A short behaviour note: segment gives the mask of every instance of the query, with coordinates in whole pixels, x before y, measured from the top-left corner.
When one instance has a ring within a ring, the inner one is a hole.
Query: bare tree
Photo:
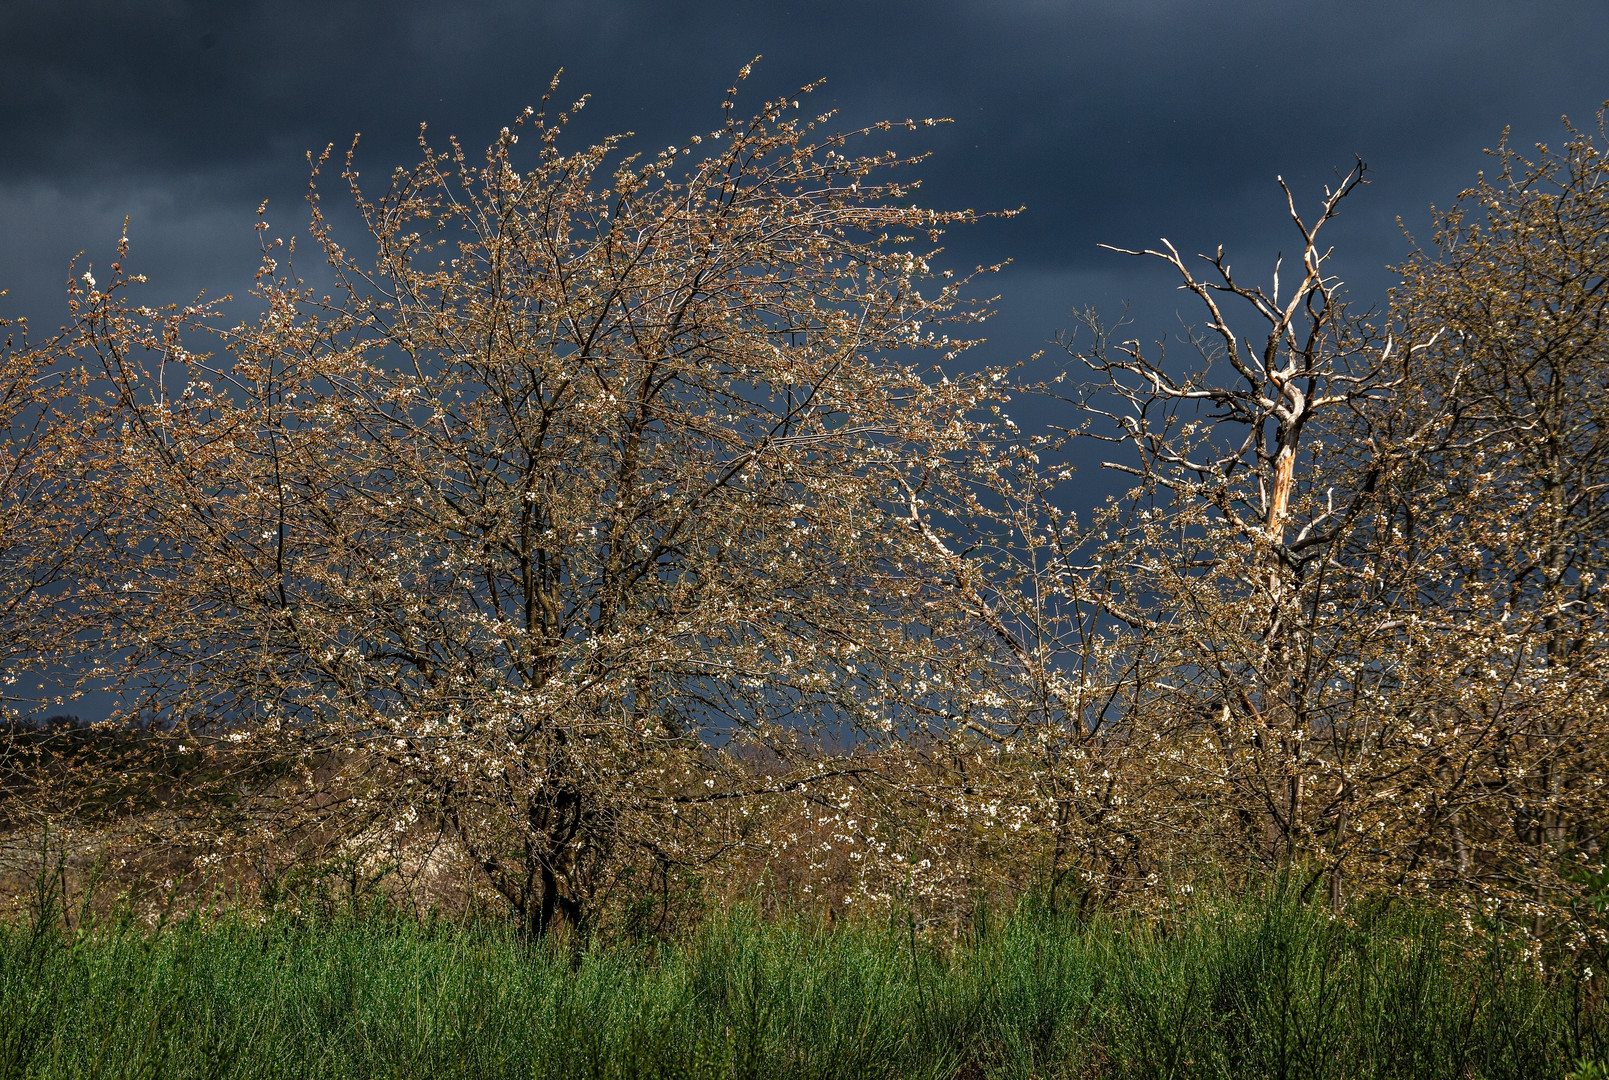
[[[1205,312],[1205,328],[1190,340],[1203,363],[1180,366],[1158,346],[1116,341],[1090,316],[1088,345],[1066,344],[1095,376],[1067,399],[1085,420],[1074,433],[1128,449],[1108,466],[1135,476],[1135,489],[1096,516],[1077,572],[1060,587],[1112,625],[1090,638],[1110,649],[1102,714],[1084,716],[1078,732],[1105,730],[1092,753],[1125,788],[1131,873],[1216,860],[1221,868],[1288,869],[1343,902],[1344,885],[1443,896],[1536,930],[1569,922],[1579,891],[1601,877],[1601,619],[1596,594],[1601,575],[1604,235],[1602,166],[1592,139],[1575,133],[1563,152],[1529,162],[1503,148],[1501,179],[1482,182],[1439,220],[1435,252],[1415,255],[1393,300],[1389,333],[1377,334],[1347,310],[1319,234],[1365,176],[1361,163],[1329,190],[1311,220],[1284,191],[1301,252],[1294,285],[1246,286],[1218,250],[1198,275],[1170,244],[1130,254],[1163,260]]]
[[[1120,536],[1102,558],[1122,565],[1104,604],[1151,652],[1148,700],[1131,702],[1210,741],[1214,753],[1196,762],[1202,780],[1215,781],[1239,818],[1248,856],[1265,866],[1310,858],[1318,833],[1337,829],[1346,790],[1328,790],[1335,778],[1311,750],[1315,736],[1347,730],[1335,713],[1334,633],[1359,612],[1336,607],[1344,590],[1330,569],[1335,547],[1362,508],[1370,482],[1328,470],[1321,433],[1330,414],[1359,409],[1395,388],[1386,364],[1393,343],[1378,344],[1346,310],[1321,232],[1366,176],[1361,161],[1325,194],[1311,222],[1298,211],[1292,191],[1280,181],[1300,249],[1293,274],[1277,261],[1269,288],[1246,284],[1234,274],[1222,248],[1205,260],[1210,271],[1200,277],[1167,241],[1159,249],[1124,253],[1163,260],[1202,306],[1206,326],[1193,343],[1207,365],[1183,373],[1160,346],[1150,352],[1138,341],[1110,342],[1095,324],[1094,350],[1077,354],[1096,375],[1098,390],[1078,399],[1079,407],[1111,423],[1109,435],[1092,428],[1085,435],[1127,445],[1134,458],[1105,463],[1138,478]],[[1258,329],[1242,334],[1235,320],[1249,317]]]

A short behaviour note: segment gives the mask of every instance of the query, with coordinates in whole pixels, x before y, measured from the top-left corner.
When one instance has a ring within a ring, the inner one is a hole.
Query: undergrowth
[[[421,920],[383,911],[310,919],[194,916],[154,930],[123,918],[64,932],[20,924],[0,927],[0,1077],[420,1077],[1051,1078],[1536,1078],[1590,1072],[1609,1044],[1609,1028],[1590,981],[1569,972],[1548,974],[1494,944],[1471,950],[1428,911],[1397,910],[1345,920],[1279,895],[1271,899],[1201,903],[1166,924],[1104,917],[1081,921],[1024,907],[958,944],[925,941],[906,925],[764,920],[738,908],[678,941],[526,944],[501,926]]]

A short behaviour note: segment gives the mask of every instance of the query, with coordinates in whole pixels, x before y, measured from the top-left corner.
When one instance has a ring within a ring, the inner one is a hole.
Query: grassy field
[[[959,946],[930,945],[901,927],[760,922],[739,910],[678,943],[530,947],[499,930],[376,916],[305,921],[189,920],[155,932],[124,924],[71,938],[18,925],[0,929],[0,1075],[7,1077],[810,1077],[980,1077],[1534,1078],[1565,1075],[1579,1060],[1603,1054],[1609,1025],[1578,976],[1544,977],[1508,956],[1467,952],[1422,915],[1398,912],[1347,926],[1318,910],[1280,901],[1203,906],[1167,927],[1018,913]]]

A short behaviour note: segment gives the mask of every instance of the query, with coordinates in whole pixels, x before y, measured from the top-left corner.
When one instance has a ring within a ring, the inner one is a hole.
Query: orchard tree
[[[61,671],[51,666],[66,644],[59,606],[67,584],[82,572],[91,554],[84,546],[95,530],[94,518],[73,505],[64,480],[77,455],[73,425],[55,413],[61,398],[61,372],[51,369],[58,342],[28,343],[26,321],[0,319],[0,514],[0,829],[39,825],[51,811],[77,802],[80,793],[62,769],[72,747],[85,736],[63,715],[73,708],[61,695]]]
[[[50,370],[55,342],[29,345],[25,320],[0,319],[0,454],[0,707],[9,721],[19,708],[34,711],[52,705],[36,692],[41,686],[27,677],[39,656],[48,654],[44,639],[54,624],[47,618],[56,588],[74,570],[88,522],[63,504],[62,461],[73,453],[66,426],[55,423],[51,405],[59,396],[60,373]]]
[[[1436,218],[1432,240],[1405,264],[1391,307],[1397,333],[1431,342],[1378,428],[1383,442],[1408,429],[1427,432],[1393,477],[1390,527],[1404,543],[1435,554],[1442,572],[1421,582],[1419,618],[1444,638],[1431,682],[1440,692],[1425,704],[1426,721],[1444,729],[1493,733],[1485,753],[1449,754],[1441,767],[1442,787],[1410,868],[1497,902],[1528,906],[1539,926],[1604,881],[1605,800],[1602,794],[1605,724],[1603,581],[1609,565],[1609,173],[1605,163],[1605,114],[1599,111],[1595,133],[1568,128],[1564,145],[1525,156],[1503,141],[1492,154],[1495,167]]]
[[[375,254],[361,257],[338,241],[313,190],[313,233],[336,281],[328,297],[299,281],[263,223],[262,318],[203,340],[207,311],[131,307],[122,273],[84,292],[75,347],[98,440],[85,474],[87,504],[109,518],[105,571],[81,591],[80,614],[118,664],[128,717],[213,729],[205,754],[259,753],[297,766],[276,791],[280,830],[312,823],[347,836],[430,826],[452,840],[534,935],[563,918],[580,924],[625,867],[686,862],[715,845],[711,811],[866,767],[825,753],[830,742],[865,749],[922,725],[954,723],[931,674],[960,655],[969,615],[935,584],[926,542],[903,522],[910,477],[979,451],[986,380],[934,373],[969,343],[944,331],[984,317],[962,277],[930,269],[942,228],[973,216],[913,208],[912,156],[847,148],[912,121],[841,135],[799,112],[808,90],[740,120],[729,94],[721,127],[644,157],[617,158],[618,138],[569,153],[560,138],[569,114],[529,109],[473,163],[455,141],[390,174],[368,195],[350,151],[343,171]]]

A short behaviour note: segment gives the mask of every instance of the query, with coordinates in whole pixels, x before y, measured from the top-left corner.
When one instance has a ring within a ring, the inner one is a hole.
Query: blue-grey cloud
[[[1561,112],[1585,121],[1609,89],[1600,69],[1609,41],[1609,7],[1596,0],[1386,2],[1382,0],[1105,0],[850,0],[677,3],[660,0],[494,0],[484,3],[201,0],[11,0],[0,9],[0,286],[13,290],[5,309],[56,317],[67,260],[80,248],[104,262],[125,214],[132,216],[137,261],[162,297],[244,288],[253,267],[252,211],[266,197],[277,232],[298,231],[307,152],[361,131],[371,172],[411,158],[418,123],[480,143],[539,94],[562,65],[564,98],[592,94],[577,139],[634,129],[652,147],[713,126],[721,93],[751,56],[766,55],[745,92],[755,99],[825,76],[817,100],[853,124],[881,116],[952,116],[954,125],[924,133],[927,202],[984,209],[1027,205],[1025,215],[953,236],[956,263],[1016,259],[998,285],[1007,295],[996,343],[1014,352],[1050,336],[1071,306],[1155,291],[1146,317],[1169,310],[1168,282],[1096,250],[1097,241],[1142,245],[1162,235],[1196,250],[1226,241],[1248,267],[1285,244],[1275,174],[1311,195],[1357,152],[1375,168],[1375,181],[1337,222],[1338,264],[1369,298],[1386,288],[1385,264],[1405,252],[1394,218],[1423,224],[1430,201],[1449,202],[1508,124],[1521,143],[1558,137]]]

